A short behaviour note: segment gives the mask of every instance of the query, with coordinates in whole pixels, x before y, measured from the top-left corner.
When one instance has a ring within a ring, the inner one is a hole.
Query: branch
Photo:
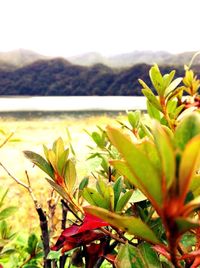
[[[0,144],[0,148],[2,148],[9,140],[12,136],[13,136],[14,132],[11,132],[7,138]]]

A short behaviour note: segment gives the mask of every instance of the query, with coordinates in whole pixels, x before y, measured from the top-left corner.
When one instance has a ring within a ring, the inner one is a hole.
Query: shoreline
[[[63,112],[67,111],[71,112],[86,111],[116,111],[139,110],[146,110],[146,101],[145,97],[135,96],[73,96],[22,96],[0,96],[0,112],[23,112],[30,111],[28,112],[41,111],[59,111]]]

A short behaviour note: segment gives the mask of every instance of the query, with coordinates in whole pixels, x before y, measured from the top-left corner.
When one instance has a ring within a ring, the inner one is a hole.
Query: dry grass
[[[116,118],[124,118],[123,115],[114,116],[102,115],[72,115],[70,116],[66,114],[61,116],[55,115],[53,116],[47,115],[40,117],[34,117],[30,116],[27,120],[23,115],[15,118],[11,117],[1,117],[0,120],[1,123],[0,128],[7,132],[14,131],[14,138],[19,138],[21,142],[10,142],[1,148],[0,161],[5,165],[12,175],[25,182],[26,182],[25,170],[27,170],[31,180],[31,185],[36,196],[39,202],[47,209],[46,204],[46,200],[50,197],[51,188],[45,180],[45,174],[36,167],[33,166],[23,155],[23,150],[31,150],[43,154],[42,145],[51,146],[54,140],[61,136],[64,140],[68,140],[66,128],[68,128],[72,137],[72,143],[77,156],[77,160],[78,180],[82,179],[84,175],[88,173],[88,165],[86,160],[85,160],[88,153],[87,145],[93,144],[89,137],[84,131],[84,129],[91,131],[95,129],[97,124],[103,127],[108,124],[114,123]],[[22,187],[18,185],[1,169],[0,170],[1,184],[10,189],[9,194],[9,198],[10,204],[18,206],[19,210],[15,218],[16,224],[19,228],[23,228],[28,231],[33,230],[38,226],[37,216],[33,207],[33,205],[29,195]]]

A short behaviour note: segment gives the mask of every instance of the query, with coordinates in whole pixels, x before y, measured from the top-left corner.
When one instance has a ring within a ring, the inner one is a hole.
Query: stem
[[[66,227],[67,214],[68,210],[66,206],[66,202],[63,200],[61,200],[62,208],[62,219],[61,224],[61,228],[63,231]],[[64,268],[65,266],[66,261],[67,259],[67,255],[62,255],[59,260],[59,268]]]
[[[83,222],[83,220],[76,214],[75,213],[63,199],[61,201],[64,206],[77,218],[80,222]]]
[[[175,129],[175,127],[172,123],[167,111],[167,109],[165,101],[166,101],[165,98],[166,97],[160,97],[160,106],[161,104],[163,114],[170,128],[170,129],[174,131]]]
[[[169,251],[171,259],[171,261],[175,268],[181,268],[180,264],[179,264],[177,256],[178,250],[178,241],[179,237],[178,232],[176,225],[176,224],[173,217],[169,217],[165,219],[164,223],[166,227],[167,237],[168,242],[169,246]]]
[[[67,214],[68,210],[66,206],[66,204],[64,204],[64,200],[61,200],[62,210],[62,217],[61,228],[63,231],[66,227]]]

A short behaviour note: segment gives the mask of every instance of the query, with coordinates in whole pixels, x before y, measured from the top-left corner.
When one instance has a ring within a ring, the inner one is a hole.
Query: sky
[[[186,51],[196,51],[200,49],[200,33],[199,29],[200,5],[200,0],[0,0],[0,52],[8,51],[21,48],[32,50],[38,53],[49,56],[61,56],[66,57],[78,55],[90,52],[96,52],[106,56],[132,52],[136,50],[150,50],[154,51],[163,50],[175,53]]]

